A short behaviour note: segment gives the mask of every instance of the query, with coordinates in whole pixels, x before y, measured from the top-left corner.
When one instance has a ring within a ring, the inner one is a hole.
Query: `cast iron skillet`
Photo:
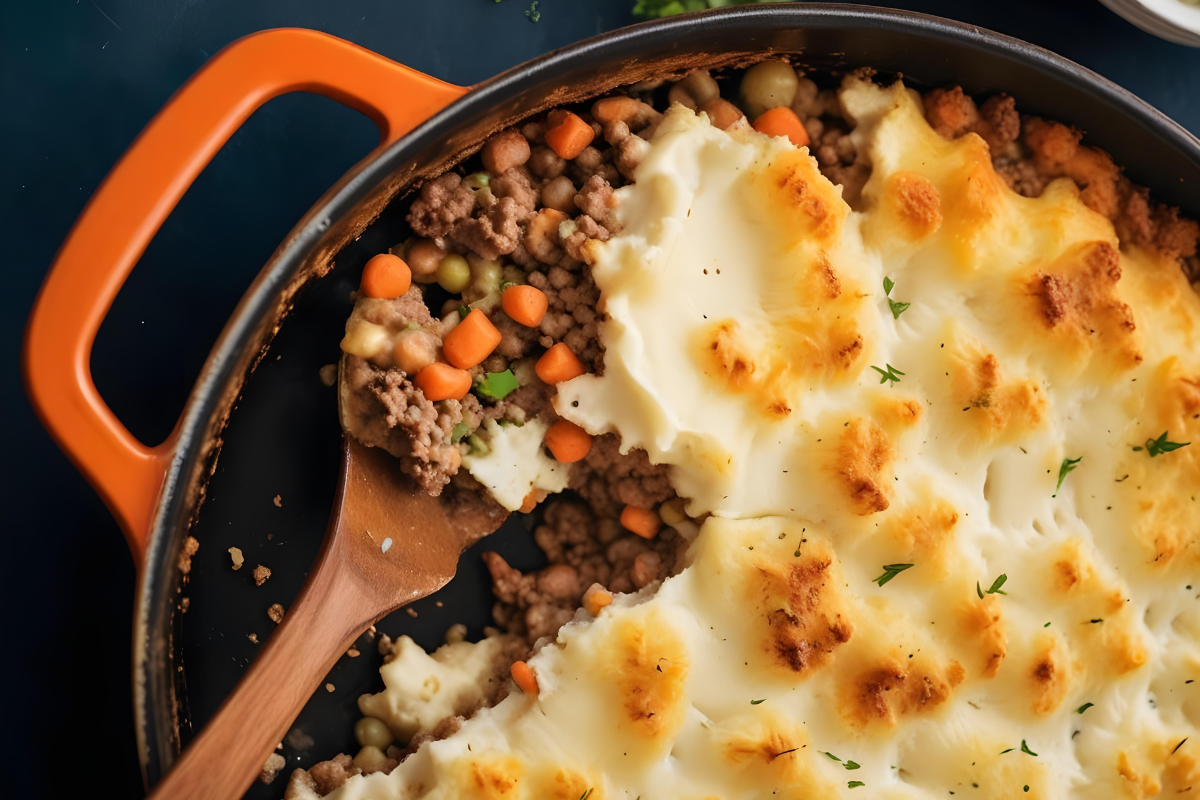
[[[67,239],[39,295],[28,327],[25,356],[26,385],[43,421],[120,520],[140,565],[133,649],[137,733],[146,783],[155,785],[191,734],[214,712],[256,652],[248,634],[269,635],[268,605],[291,602],[320,544],[335,485],[339,434],[334,393],[316,380],[317,369],[337,359],[337,345],[363,262],[407,234],[399,196],[474,151],[489,134],[540,109],[597,95],[617,85],[687,69],[744,64],[772,52],[792,54],[809,66],[834,70],[867,65],[925,87],[956,83],[972,94],[1006,92],[1016,97],[1019,110],[1080,126],[1140,184],[1193,217],[1200,216],[1200,140],[1131,94],[1074,63],[1041,49],[976,27],[907,12],[848,5],[805,5],[733,7],[633,26],[550,53],[466,91],[429,78],[331,36],[295,29],[264,32],[236,42],[214,57],[160,112],[98,190]],[[253,282],[215,345],[175,430],[165,443],[152,448],[137,442],[104,406],[91,382],[87,361],[97,328],[130,268],[193,178],[253,109],[280,93],[300,90],[324,93],[370,115],[381,127],[382,144],[327,193],[298,224]],[[380,627],[433,647],[449,624],[466,621],[476,636],[487,621],[490,596],[476,550],[499,549],[519,568],[538,567],[526,520],[516,518],[462,559],[459,575],[445,590],[415,605],[416,618],[396,613]],[[363,638],[360,657],[343,659],[328,678],[332,691],[315,694],[284,746],[290,769],[352,748],[353,697],[378,687],[373,645]],[[202,544],[185,578],[179,554],[189,534]],[[275,571],[267,585],[256,588],[248,573],[259,562]],[[231,571],[226,548],[243,548],[249,568]],[[278,798],[282,784],[250,792]]]

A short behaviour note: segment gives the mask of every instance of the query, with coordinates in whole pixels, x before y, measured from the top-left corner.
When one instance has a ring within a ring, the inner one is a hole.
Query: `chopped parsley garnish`
[[[749,701],[751,705],[757,705],[765,702],[766,697],[762,699],[754,700]]]
[[[1029,785],[1024,785],[1023,787],[1023,791],[1027,793],[1028,793],[1030,789]]]
[[[1175,747],[1170,754],[1173,755],[1178,751],[1188,739],[1188,737],[1183,738]]]
[[[593,790],[590,786],[581,796],[578,800],[585,800],[589,797]]]
[[[1006,754],[1010,752],[1012,752],[1016,750],[1016,748],[1009,748],[1000,752],[1001,755]]]
[[[881,376],[880,385],[887,382],[898,383],[900,380],[900,376],[907,374],[898,370],[889,364],[885,364],[886,370],[873,365],[871,368],[877,371]]]
[[[464,422],[459,422],[453,427],[451,434],[451,442],[456,444],[471,432],[471,427]]]
[[[1056,490],[1052,497],[1056,497],[1067,475],[1075,469],[1082,460],[1082,456],[1074,459],[1064,458],[1060,466],[1060,470]]]
[[[906,302],[898,302],[890,298],[890,293],[895,284],[890,278],[885,276],[883,280],[883,286],[885,291],[885,295],[890,309],[893,314],[894,318],[898,320],[901,314],[909,308],[911,304]]]
[[[856,770],[861,768],[861,765],[856,762],[852,760],[847,760],[844,764],[844,768],[847,770]]]
[[[541,17],[540,11],[538,10],[539,0],[533,0],[530,8],[525,11],[525,15],[530,19],[530,21],[535,23],[539,21]]]
[[[849,789],[857,788],[865,785],[866,784],[862,781],[853,780],[855,781],[849,781],[847,785]]]
[[[466,304],[459,306],[458,312],[461,319],[465,319],[469,314],[471,309]]]
[[[1088,709],[1094,706],[1094,703],[1088,702],[1082,705],[1076,709],[1076,713],[1081,715]]]
[[[993,582],[990,588],[986,590],[986,594],[997,594],[1008,595],[1001,588],[1007,580],[1007,575],[1003,573]],[[977,580],[977,593],[979,598],[983,599],[985,595],[985,591],[981,587],[980,583]]]
[[[1032,756],[1037,757],[1038,754],[1029,749],[1026,743],[1026,740],[1023,739],[1021,743],[1021,752],[1025,753]]]
[[[506,280],[502,280],[499,285],[499,292],[502,294],[510,287],[518,285],[513,281]]]
[[[476,394],[497,400],[501,400],[519,387],[519,383],[510,369],[495,373],[487,373],[485,377],[475,385],[474,390]]]
[[[824,752],[825,755],[835,761],[842,762],[842,759],[833,754],[828,752]]]
[[[881,587],[890,581],[900,573],[914,566],[914,564],[898,564],[884,565],[882,574],[872,581]]]
[[[1168,432],[1164,431],[1162,435],[1156,439],[1147,439],[1145,445],[1145,449],[1152,458],[1188,446],[1190,442],[1181,443],[1173,442],[1167,440]],[[1142,447],[1134,447],[1134,451],[1140,451]]]

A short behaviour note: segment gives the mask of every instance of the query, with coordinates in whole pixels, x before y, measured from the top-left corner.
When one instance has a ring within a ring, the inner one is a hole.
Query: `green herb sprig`
[[[871,368],[878,372],[881,376],[880,385],[887,382],[898,383],[900,380],[900,376],[907,374],[898,370],[889,364],[885,364],[886,370],[876,366],[872,365]]]
[[[743,5],[769,1],[767,0],[637,0],[633,8],[633,15],[639,19],[653,19],[675,15],[683,13],[733,5]]]
[[[1153,458],[1163,454],[1177,450],[1190,445],[1190,442],[1180,443],[1167,441],[1168,431],[1164,431],[1162,435],[1156,439],[1150,438],[1147,439],[1144,446],[1135,446],[1131,449],[1136,452],[1144,450]]]
[[[883,280],[883,286],[885,291],[885,295],[890,309],[893,314],[894,319],[898,320],[901,314],[909,308],[911,304],[907,302],[897,302],[890,297],[890,293],[896,284],[889,277],[885,276]]]
[[[1074,471],[1082,460],[1082,456],[1074,459],[1064,458],[1061,464],[1056,489],[1052,497],[1056,498],[1059,490],[1060,490],[1067,475]]]
[[[911,568],[915,565],[908,562],[908,564],[892,564],[883,566],[884,573],[872,581],[881,587],[888,583],[900,573]]]
[[[997,577],[991,586],[986,592],[986,594],[998,594],[1007,595],[1007,592],[1003,591],[1001,587],[1007,582],[1007,575],[1003,573]],[[980,599],[984,599],[985,591],[981,589],[980,583],[977,580],[977,593]]]

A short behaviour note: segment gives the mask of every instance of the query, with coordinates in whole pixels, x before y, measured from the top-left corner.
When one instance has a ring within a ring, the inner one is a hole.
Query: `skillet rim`
[[[715,30],[747,32],[783,28],[877,30],[960,45],[1032,67],[1048,78],[1094,96],[1098,102],[1169,143],[1179,153],[1200,166],[1200,140],[1172,119],[1117,84],[1049,50],[980,27],[915,12],[852,4],[815,3],[726,7],[638,24],[582,40],[519,65],[479,84],[386,149],[362,161],[324,195],[285,238],[247,290],[219,336],[189,396],[178,425],[178,442],[165,477],[148,536],[143,569],[138,577],[133,640],[133,681],[135,725],[144,782],[151,788],[169,768],[179,750],[179,723],[173,668],[175,612],[179,583],[176,556],[204,501],[203,486],[215,466],[224,426],[244,384],[288,312],[298,275],[336,222],[351,216],[404,162],[453,134],[467,122],[519,96],[551,76],[588,62],[611,65],[646,51],[648,45],[667,40],[681,42]]]

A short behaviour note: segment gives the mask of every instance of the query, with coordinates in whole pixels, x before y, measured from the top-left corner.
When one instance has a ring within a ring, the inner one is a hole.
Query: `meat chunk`
[[[474,208],[475,200],[473,193],[467,187],[463,186],[461,177],[457,173],[449,172],[425,184],[421,189],[418,199],[413,202],[407,218],[410,226],[417,235],[433,238],[444,236],[461,220],[469,216]]]
[[[478,402],[469,395],[461,401],[449,400],[432,403],[398,370],[382,370],[359,358],[347,355],[343,371],[347,386],[345,415],[352,434],[364,444],[381,447],[400,459],[401,469],[416,480],[425,491],[437,496],[461,465],[461,456],[451,437],[454,426],[464,420],[464,410]]]

